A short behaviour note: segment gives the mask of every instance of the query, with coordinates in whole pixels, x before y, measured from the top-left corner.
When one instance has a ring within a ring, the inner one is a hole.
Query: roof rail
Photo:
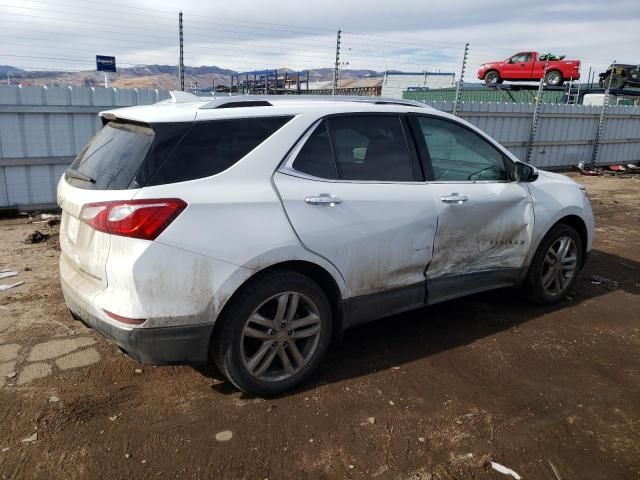
[[[198,108],[201,109],[232,108],[238,107],[261,106],[272,106],[274,101],[299,101],[352,102],[356,102],[373,104],[394,105],[399,105],[426,108],[431,108],[423,103],[416,101],[400,99],[380,97],[363,96],[321,95],[235,95],[237,96],[219,97],[209,101]],[[197,97],[201,100],[203,97]]]

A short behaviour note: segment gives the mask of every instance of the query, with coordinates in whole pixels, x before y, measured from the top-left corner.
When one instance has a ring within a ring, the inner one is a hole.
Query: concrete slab
[[[19,344],[12,344],[0,345],[0,362],[4,362],[17,359],[18,352],[21,347]]]
[[[6,384],[8,380],[7,375],[15,371],[16,361],[1,363],[0,366],[0,389]]]
[[[26,366],[20,371],[17,382],[18,385],[23,385],[37,379],[45,377],[51,375],[52,371],[51,365],[44,363],[34,363]]]
[[[15,361],[11,361],[13,362],[0,363],[0,378],[4,378],[12,372],[14,372],[16,363]]]
[[[97,350],[93,348],[88,349],[76,352],[63,357],[56,360],[56,364],[60,369],[65,370],[87,366],[96,363],[100,360],[100,355]]]
[[[55,340],[35,345],[32,349],[27,360],[30,362],[46,360],[62,356],[80,348],[95,344],[96,340],[90,337],[78,337],[74,338]]]
[[[14,319],[7,315],[8,316],[1,316],[0,319],[0,332],[4,332],[9,330],[11,328],[15,321],[15,319]]]

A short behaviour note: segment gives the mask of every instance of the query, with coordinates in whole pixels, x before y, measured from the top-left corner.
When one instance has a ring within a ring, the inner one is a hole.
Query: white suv
[[[133,358],[146,363],[205,362],[212,358],[225,376],[241,390],[262,395],[278,394],[301,382],[319,365],[332,339],[356,324],[485,290],[522,285],[535,301],[549,303],[561,300],[573,284],[592,245],[594,221],[585,190],[563,175],[539,171],[521,161],[477,128],[461,119],[413,102],[375,98],[323,97],[232,97],[206,99],[181,93],[161,104],[118,109],[101,113],[104,126],[81,151],[58,185],[58,202],[62,209],[60,274],[65,300],[74,316],[104,334]]]

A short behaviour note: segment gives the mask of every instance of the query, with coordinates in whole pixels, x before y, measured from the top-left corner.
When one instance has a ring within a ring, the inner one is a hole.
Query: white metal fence
[[[100,126],[97,112],[110,108],[153,103],[169,96],[168,91],[148,90],[128,90],[93,88],[59,88],[0,86],[0,207],[17,206],[25,210],[54,205],[56,198],[56,184],[68,164]],[[563,168],[582,161],[588,164],[591,160],[601,107],[594,106],[542,104],[531,160],[533,164],[542,168]],[[461,103],[459,111],[460,116],[481,128],[522,159],[526,159],[534,108],[533,104],[499,103]],[[608,109],[607,118],[598,154],[597,164],[623,164],[640,161],[640,107],[613,106]],[[451,112],[452,102],[430,102],[436,108]]]
[[[560,169],[583,162],[590,164],[600,115],[602,107],[594,106],[551,104],[541,104],[535,140],[533,144],[531,163],[541,168]],[[535,104],[464,102],[460,104],[459,116],[482,129],[521,159],[526,160],[527,151]],[[596,165],[619,164],[626,164],[640,161],[640,107],[624,106],[608,106],[605,127],[600,143]],[[453,110],[453,102],[436,101],[427,103],[437,109],[449,112]]]
[[[52,205],[56,200],[56,186],[60,177],[74,157],[101,125],[97,112],[111,108],[154,103],[170,96],[167,91],[151,90],[72,87],[61,88],[5,86],[0,86],[0,207],[17,206],[24,208],[35,208]]]

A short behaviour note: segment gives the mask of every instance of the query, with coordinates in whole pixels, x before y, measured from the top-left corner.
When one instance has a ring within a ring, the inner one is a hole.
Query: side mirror
[[[538,178],[539,174],[537,168],[526,163],[518,162],[515,166],[515,173],[516,181],[523,182],[533,182]]]

